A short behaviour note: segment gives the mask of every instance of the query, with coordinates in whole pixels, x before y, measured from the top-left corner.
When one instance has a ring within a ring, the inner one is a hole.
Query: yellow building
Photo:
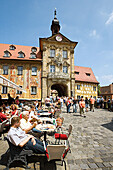
[[[95,99],[97,98],[98,86],[99,82],[97,81],[93,72],[91,68],[87,67],[75,66],[75,97],[78,99],[80,99],[81,96],[85,97],[83,98],[88,97],[88,100],[92,95]]]

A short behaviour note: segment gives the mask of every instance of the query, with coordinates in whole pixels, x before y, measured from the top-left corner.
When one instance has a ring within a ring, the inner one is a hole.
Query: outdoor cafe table
[[[41,117],[48,117],[53,113],[49,112],[44,112],[43,113],[39,113],[37,114]]]
[[[56,120],[53,118],[43,117],[38,118],[36,119],[38,120],[44,124],[46,124],[48,122],[54,123],[54,126],[56,124]]]
[[[51,124],[44,124],[41,126],[42,125],[37,125],[35,128],[43,132],[44,132],[44,140],[46,143],[46,137],[47,133],[55,132],[56,126]]]

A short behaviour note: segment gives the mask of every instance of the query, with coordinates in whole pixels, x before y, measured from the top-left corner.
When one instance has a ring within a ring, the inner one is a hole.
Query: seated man
[[[13,117],[11,120],[11,127],[8,133],[7,137],[9,141],[13,144],[17,146],[23,147],[27,150],[31,150],[35,153],[45,153],[45,150],[42,142],[38,140],[31,135],[25,133],[25,131],[23,131],[20,127],[20,118],[18,117]]]

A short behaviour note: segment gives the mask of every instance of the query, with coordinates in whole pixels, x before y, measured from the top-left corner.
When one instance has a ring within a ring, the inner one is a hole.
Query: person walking
[[[95,100],[91,95],[90,102],[90,111],[93,111],[94,113],[94,106]]]
[[[75,97],[74,96],[73,103],[73,113],[77,113],[77,101]]]
[[[70,113],[70,109],[71,103],[70,96],[67,100],[67,104],[66,102],[67,108],[67,113]]]
[[[83,116],[85,118],[86,117],[85,112],[85,102],[83,98],[82,97],[79,103],[80,111],[80,116]]]
[[[88,112],[89,101],[87,97],[85,99],[85,104],[86,112]]]

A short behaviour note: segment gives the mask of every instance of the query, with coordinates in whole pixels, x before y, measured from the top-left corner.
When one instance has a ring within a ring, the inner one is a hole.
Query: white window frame
[[[8,67],[9,66],[5,65],[3,67],[3,75],[8,75]]]
[[[31,86],[31,93],[32,95],[36,95],[37,93],[37,87],[35,86]]]
[[[53,73],[55,72],[55,65],[50,65],[50,72]]]
[[[67,58],[67,50],[63,50],[63,58]]]
[[[2,86],[2,94],[7,94],[7,86]]]
[[[68,67],[67,66],[63,66],[63,73],[68,73]]]
[[[53,57],[54,59],[55,55],[55,49],[50,49],[50,57]]]
[[[33,66],[32,69],[32,75],[35,75],[36,77],[37,73],[37,67]]]
[[[18,66],[17,70],[18,68],[18,75],[23,75],[23,70],[23,66]],[[22,69],[19,70],[19,68],[22,68]]]

